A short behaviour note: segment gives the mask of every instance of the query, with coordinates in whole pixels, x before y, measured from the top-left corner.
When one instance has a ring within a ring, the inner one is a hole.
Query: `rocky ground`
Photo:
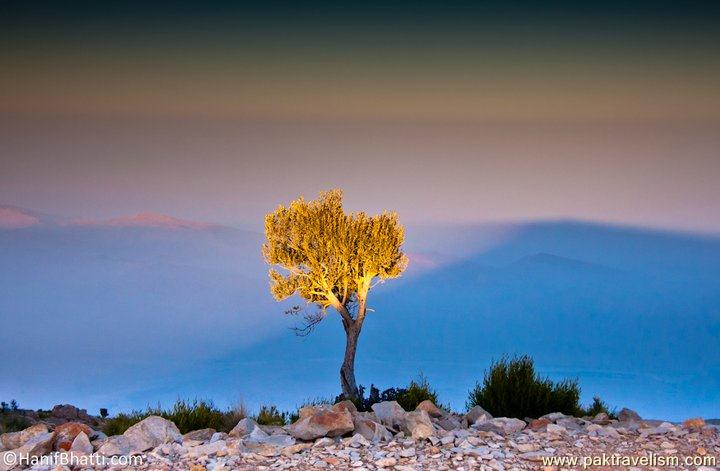
[[[260,426],[251,419],[242,419],[228,435],[208,428],[181,435],[175,424],[160,417],[149,417],[118,436],[106,437],[81,421],[69,421],[53,426],[41,422],[23,431],[0,435],[0,471],[24,467],[11,463],[20,456],[47,459],[29,467],[36,470],[80,469],[214,470],[335,469],[453,470],[592,469],[718,469],[714,459],[720,456],[720,434],[715,426],[708,425],[701,419],[690,419],[681,424],[643,420],[634,412],[624,409],[614,421],[603,414],[582,419],[555,413],[533,420],[494,418],[477,406],[463,416],[441,411],[427,400],[414,411],[406,412],[395,402],[376,403],[370,413],[358,412],[350,402],[301,409],[299,421],[286,427]],[[140,461],[97,464],[98,459],[134,456]],[[564,457],[578,462],[553,463],[546,460]],[[57,465],[68,458],[75,458],[70,465]],[[96,461],[87,464],[91,455]],[[686,464],[687,457],[695,461]]]

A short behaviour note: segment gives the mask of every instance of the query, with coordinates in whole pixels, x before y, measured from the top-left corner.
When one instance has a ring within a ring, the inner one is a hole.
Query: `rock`
[[[470,426],[475,423],[484,416],[485,419],[491,419],[494,417],[480,406],[476,405],[467,412],[464,417],[464,418]]]
[[[355,405],[352,401],[348,400],[344,400],[332,406],[333,410],[340,412],[346,411],[353,415],[359,413]]]
[[[51,452],[53,448],[52,447],[54,437],[54,433],[50,432],[35,435],[20,447],[15,450],[17,452],[22,456],[37,457],[45,455]]]
[[[401,429],[408,434],[410,434],[413,439],[420,440],[428,438],[435,435],[435,431],[429,415],[425,410],[416,410],[416,411],[405,413],[402,423]]]
[[[352,447],[357,448],[362,447],[366,447],[370,445],[370,441],[362,435],[356,432],[352,437],[343,440],[346,444]]]
[[[521,453],[526,453],[536,451],[540,449],[540,445],[533,443],[526,443],[522,444],[518,444],[517,446],[517,450]]]
[[[189,440],[205,442],[209,441],[216,432],[216,430],[212,428],[206,428],[189,432],[183,435],[183,441],[191,441]]]
[[[558,420],[569,417],[564,414],[559,412],[555,412],[547,414],[546,414],[539,418],[549,420],[549,421],[554,423]]]
[[[415,411],[425,411],[432,418],[441,418],[444,414],[432,401],[428,400],[424,400],[416,407]]]
[[[51,412],[51,418],[59,419],[63,422],[73,421],[77,421],[92,425],[97,425],[97,420],[93,417],[89,415],[85,409],[81,409],[69,404],[64,404],[60,405],[55,405]]]
[[[524,429],[527,424],[521,420],[513,418],[494,418],[496,419],[484,420],[480,420],[471,426],[478,430],[497,433],[503,435],[510,435],[518,432]]]
[[[582,419],[576,418],[572,418],[567,418],[561,419],[555,422],[555,424],[562,427],[567,430],[580,430],[588,423]]]
[[[416,449],[412,447],[410,448],[404,449],[399,452],[399,456],[403,458],[410,458],[416,456]]]
[[[294,445],[296,442],[294,438],[288,435],[272,435],[265,438],[258,441],[258,442],[278,447],[286,447]]]
[[[245,440],[249,442],[264,442],[270,436],[260,428],[256,426],[250,434],[245,436]]]
[[[335,440],[331,438],[323,437],[318,439],[317,439],[313,445],[313,447],[317,447],[322,448],[329,446],[335,445]]]
[[[91,441],[107,439],[107,435],[101,431],[93,430],[93,433],[89,437]]]
[[[129,442],[133,453],[151,449],[165,443],[182,443],[182,436],[174,423],[159,416],[150,416],[127,429],[123,435]]]
[[[251,434],[254,430],[260,428],[256,421],[250,418],[244,418],[239,421],[234,428],[230,431],[228,435],[232,437],[236,437],[240,438],[245,436]]]
[[[346,410],[339,411],[331,408],[322,407],[315,409],[312,413],[309,411],[305,413],[305,417],[300,419],[287,428],[291,436],[303,440],[313,440],[317,438],[326,436],[331,437],[340,436],[354,430],[352,415]]]
[[[638,413],[632,410],[627,408],[623,408],[618,414],[618,421],[621,423],[635,422],[639,422],[642,420]]]
[[[620,436],[619,432],[613,427],[609,426],[605,426],[600,429],[596,432],[598,436],[600,436],[612,438],[619,438]]]
[[[229,435],[223,432],[215,432],[211,437],[209,441],[210,443],[221,440],[225,440],[228,436]]]
[[[393,467],[397,464],[397,459],[390,457],[386,458],[383,458],[379,459],[374,462],[375,466],[380,467],[378,468]]]
[[[404,417],[406,413],[402,407],[395,401],[387,401],[374,404],[371,407],[380,422],[384,425],[394,430],[400,430]]]
[[[285,456],[291,456],[295,454],[300,453],[312,447],[312,445],[308,443],[299,443],[283,448],[282,453]]]
[[[48,427],[43,424],[37,424],[21,431],[9,433],[0,434],[0,449],[9,450],[13,450],[19,448],[32,438],[37,435],[43,434],[48,432]]]
[[[685,429],[702,429],[706,424],[705,420],[704,419],[700,417],[696,417],[696,418],[687,419],[682,423],[682,427]]]
[[[188,453],[197,456],[206,456],[219,453],[218,452],[227,448],[227,443],[223,440],[196,446],[188,448]]]
[[[80,433],[84,433],[88,437],[94,434],[92,429],[86,424],[78,422],[68,422],[56,426],[54,431],[55,437],[53,447],[55,451],[69,451],[74,440]]]
[[[106,457],[122,455],[129,455],[134,451],[131,443],[129,439],[123,435],[115,435],[107,438],[97,449],[97,453]]]
[[[610,423],[610,421],[609,417],[606,413],[602,412],[600,412],[592,418],[592,422],[596,424],[602,425],[606,425]]]
[[[545,418],[539,418],[541,419],[536,419],[531,422],[530,421],[529,428],[532,430],[537,432],[538,431],[545,430],[545,429],[548,425],[552,423],[549,419]]]
[[[436,419],[432,419],[434,423],[443,429],[447,431],[451,431],[460,428],[462,425],[460,421],[451,414],[447,414],[442,417]]]
[[[20,447],[13,450],[7,451],[0,453],[0,471],[7,471],[15,468],[18,463],[22,460],[39,457],[46,455],[52,451],[53,438],[55,434],[51,432],[47,432],[34,435]]]
[[[372,420],[358,416],[354,418],[354,428],[355,432],[363,436],[363,437],[371,442],[375,443],[383,441],[388,441],[392,440],[392,435],[385,426]]]
[[[567,429],[563,426],[551,423],[546,426],[546,430],[548,433],[559,434],[563,434],[567,433]]]
[[[74,453],[87,454],[93,454],[94,448],[87,434],[81,431],[76,436],[70,446],[69,451]]]

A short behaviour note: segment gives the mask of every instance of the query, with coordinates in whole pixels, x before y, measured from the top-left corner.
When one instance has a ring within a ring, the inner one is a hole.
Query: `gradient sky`
[[[257,225],[265,212],[301,193],[310,196],[327,187],[342,186],[352,209],[397,209],[407,222],[466,222],[502,219],[576,218],[693,230],[720,232],[720,5],[715,1],[665,2],[354,2],[82,2],[4,1],[0,11],[0,203],[73,217],[96,218],[153,210],[201,220]]]

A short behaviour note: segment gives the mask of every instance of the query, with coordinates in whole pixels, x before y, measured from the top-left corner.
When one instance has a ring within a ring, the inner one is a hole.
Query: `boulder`
[[[535,419],[530,422],[528,427],[533,431],[541,431],[545,430],[548,425],[552,423],[549,419],[545,418],[541,418],[539,419]]]
[[[74,440],[80,433],[84,433],[88,437],[94,434],[93,430],[86,424],[78,422],[66,422],[55,427],[55,437],[53,447],[55,451],[66,451],[70,450]]]
[[[94,448],[87,434],[81,431],[77,434],[72,443],[69,449],[72,453],[89,454],[93,454]]]
[[[17,463],[21,460],[26,460],[30,458],[38,457],[51,453],[54,434],[51,432],[47,432],[35,435],[18,448],[13,450],[0,453],[0,471],[8,471],[15,468]]]
[[[98,423],[96,419],[88,414],[85,409],[81,409],[69,404],[55,405],[51,411],[50,418],[53,419],[57,419],[60,423],[72,421],[77,421],[92,425],[97,425]]]
[[[592,418],[592,423],[598,424],[601,425],[606,425],[610,423],[610,421],[609,417],[606,413],[602,412],[601,412],[597,414]]]
[[[183,441],[189,441],[191,440],[196,441],[205,442],[209,441],[216,432],[216,430],[212,428],[206,428],[189,432],[183,435]]]
[[[287,428],[290,435],[295,438],[303,440],[312,440],[322,437],[331,437],[340,436],[354,430],[353,419],[351,413],[346,410],[336,410],[324,406],[322,407],[315,407],[305,411],[298,420]]]
[[[245,418],[240,420],[236,426],[230,431],[228,435],[232,437],[238,437],[240,438],[250,434],[254,430],[260,428],[256,421],[250,418]]]
[[[220,440],[215,442],[196,446],[188,448],[188,454],[199,457],[200,456],[206,456],[218,453],[218,452],[227,448],[227,444],[224,440]]]
[[[440,418],[432,419],[435,424],[441,428],[447,431],[451,431],[457,429],[461,427],[461,422],[454,416],[450,414],[446,414]]]
[[[48,427],[43,424],[36,424],[24,430],[0,435],[0,449],[9,450],[13,450],[19,448],[32,438],[37,435],[43,434],[48,432]]]
[[[639,422],[642,420],[638,413],[632,410],[627,408],[623,408],[618,414],[618,421],[621,423],[635,422]]]
[[[255,427],[249,434],[244,436],[247,442],[255,442],[257,443],[262,442],[271,436],[259,427]]]
[[[165,443],[182,443],[182,436],[174,423],[159,416],[150,416],[129,428],[123,435],[129,439],[135,446],[138,451],[142,451],[154,448]]]
[[[561,426],[568,430],[581,430],[584,426],[588,424],[588,422],[582,419],[573,417],[566,418],[560,419],[555,422],[558,426]],[[550,429],[548,427],[548,432]]]
[[[480,419],[491,419],[494,417],[480,406],[476,405],[467,412],[464,417],[464,418],[470,426],[475,423]]]
[[[495,419],[483,420],[485,421],[480,420],[471,426],[477,430],[497,433],[503,435],[510,435],[518,432],[524,429],[527,424],[522,420],[514,418],[493,418]]]
[[[353,415],[359,413],[355,405],[351,400],[345,400],[340,402],[333,405],[332,408],[333,410],[342,412],[343,411],[347,411]]]
[[[432,401],[428,400],[424,400],[416,407],[415,411],[425,411],[432,418],[441,418],[444,414]]]
[[[371,442],[375,443],[383,441],[388,441],[392,440],[392,434],[388,431],[386,427],[379,423],[367,418],[356,416],[354,419],[354,428],[355,432],[363,436],[363,437]]]
[[[123,435],[114,435],[116,436],[111,436],[104,440],[97,449],[97,453],[106,457],[122,455],[128,455],[136,451],[133,447],[129,439]]]
[[[402,407],[395,401],[387,401],[374,404],[371,407],[380,422],[384,425],[396,431],[401,429],[404,417],[406,413]]]
[[[435,435],[433,424],[428,413],[424,410],[417,410],[415,411],[405,413],[402,423],[401,428],[404,432],[410,435],[413,439],[420,440],[428,438]]]
[[[271,435],[257,441],[259,442],[282,448],[294,445],[296,442],[294,438],[288,435]]]
[[[568,433],[567,432],[567,430],[564,426],[556,424],[551,423],[546,426],[546,431],[547,433],[559,435]]]
[[[687,419],[682,423],[682,427],[685,429],[702,429],[706,424],[705,420],[704,419],[700,417],[696,417],[696,418]]]
[[[569,416],[559,412],[551,412],[553,413],[546,414],[540,417],[548,420],[553,423],[554,423],[561,419],[568,418]]]
[[[50,432],[39,434],[34,436],[15,451],[19,451],[21,455],[25,455],[33,457],[46,455],[52,451],[52,447],[54,435],[55,434]]]

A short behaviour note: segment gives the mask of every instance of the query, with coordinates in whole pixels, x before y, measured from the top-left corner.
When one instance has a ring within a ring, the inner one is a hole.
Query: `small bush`
[[[436,392],[431,388],[427,379],[424,375],[420,374],[418,380],[412,380],[406,389],[398,389],[395,400],[399,403],[401,407],[407,411],[413,411],[422,401],[429,400],[438,406],[438,400]]]
[[[234,428],[239,421],[249,416],[248,412],[245,405],[242,401],[237,401],[223,416],[223,423],[222,428],[218,429],[219,431],[228,432]]]
[[[32,425],[31,421],[25,417],[23,412],[19,411],[18,403],[13,398],[9,404],[4,401],[0,402],[0,434],[5,433],[20,431],[25,429]]]
[[[134,411],[130,413],[121,413],[107,420],[102,428],[104,433],[109,436],[122,434],[129,428],[152,414],[141,411]]]
[[[602,398],[595,396],[591,405],[587,408],[582,410],[582,415],[587,416],[593,417],[600,413],[604,413],[608,415],[609,418],[616,418],[616,412],[614,409],[611,411],[605,402],[600,399]]]
[[[286,412],[279,412],[275,405],[267,406],[263,405],[255,418],[256,422],[261,425],[269,425],[282,426],[286,424],[291,415]]]
[[[560,412],[570,415],[577,415],[582,412],[579,405],[580,389],[576,380],[565,380],[558,383],[554,383],[548,379],[538,377],[534,369],[533,360],[528,356],[523,356],[510,359],[504,357],[492,364],[490,371],[486,373],[482,384],[477,383],[474,389],[469,392],[469,397],[466,404],[468,409],[478,404],[494,416],[511,417],[522,419],[529,417],[536,418],[551,412]]]
[[[364,396],[365,387],[359,386],[360,397],[353,401],[359,411],[370,411],[373,404],[388,401],[397,401],[400,406],[407,411],[415,410],[418,404],[425,400],[429,400],[439,407],[437,394],[431,387],[426,377],[421,373],[417,380],[412,380],[406,388],[396,388],[394,387],[386,389],[381,392],[377,387],[371,385],[368,397]],[[337,397],[335,403],[344,399],[343,395]]]
[[[224,412],[215,407],[212,401],[200,400],[196,399],[192,401],[178,400],[170,410],[163,409],[160,405],[154,408],[149,407],[143,411],[135,411],[128,413],[121,413],[107,420],[103,428],[104,433],[108,435],[118,435],[123,433],[131,426],[152,415],[160,416],[173,422],[183,434],[191,431],[206,428],[211,428],[224,432],[228,432],[236,425],[238,421],[246,416],[244,406],[236,407]]]

